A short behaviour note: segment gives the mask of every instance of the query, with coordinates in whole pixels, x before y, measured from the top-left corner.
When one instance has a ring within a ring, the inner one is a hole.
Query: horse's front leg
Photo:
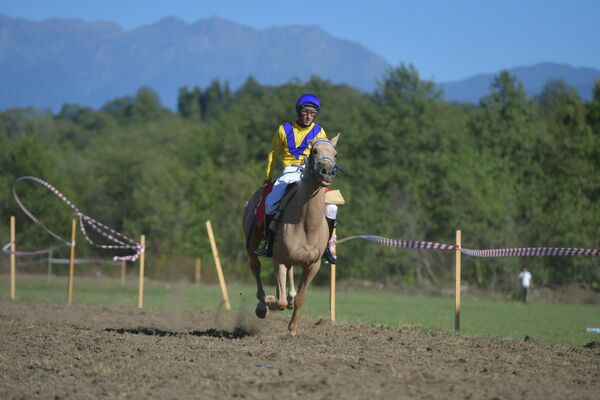
[[[284,264],[279,264],[276,266],[277,286],[277,296],[276,303],[272,305],[275,309],[282,310],[287,308],[288,302],[286,296],[286,283],[289,267]]]
[[[287,276],[289,288],[287,295],[287,301],[288,303],[287,308],[289,309],[293,309],[297,293],[294,279],[293,266],[292,266],[288,269],[287,274]]]
[[[318,261],[303,269],[298,291],[296,298],[291,320],[288,326],[289,331],[292,336],[296,336],[300,309],[301,309],[304,303],[307,290],[310,284],[318,272],[321,266],[320,259]]]

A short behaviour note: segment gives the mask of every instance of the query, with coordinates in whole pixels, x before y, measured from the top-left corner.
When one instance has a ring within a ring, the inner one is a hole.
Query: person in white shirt
[[[533,286],[533,282],[532,275],[528,270],[528,269],[524,267],[520,273],[519,272],[518,278],[521,284],[522,290],[522,299],[524,303],[528,303],[529,301],[529,289]]]

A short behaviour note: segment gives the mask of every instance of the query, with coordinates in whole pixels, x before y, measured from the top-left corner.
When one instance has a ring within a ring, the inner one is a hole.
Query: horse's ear
[[[338,140],[340,136],[340,133],[338,133],[335,137],[330,140],[330,141],[335,148],[337,145]]]

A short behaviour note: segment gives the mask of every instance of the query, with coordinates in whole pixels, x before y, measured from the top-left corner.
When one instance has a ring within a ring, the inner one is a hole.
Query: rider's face
[[[307,127],[313,123],[316,118],[317,114],[317,110],[315,108],[311,107],[303,107],[298,110],[298,123],[304,127]]]

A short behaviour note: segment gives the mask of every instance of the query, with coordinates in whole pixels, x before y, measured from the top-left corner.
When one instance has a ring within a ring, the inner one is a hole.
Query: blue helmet
[[[303,106],[310,105],[314,107],[319,111],[320,109],[320,102],[317,96],[313,94],[309,93],[306,93],[301,95],[298,99],[296,103],[296,109],[297,109]]]

